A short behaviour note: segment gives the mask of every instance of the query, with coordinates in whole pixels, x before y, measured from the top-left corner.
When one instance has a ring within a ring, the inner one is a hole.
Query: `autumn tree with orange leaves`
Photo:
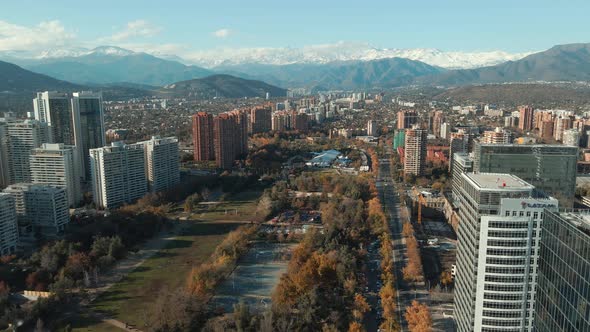
[[[430,311],[428,307],[424,304],[414,300],[410,306],[406,310],[405,316],[408,326],[410,332],[429,332],[433,331],[432,324],[432,319]]]

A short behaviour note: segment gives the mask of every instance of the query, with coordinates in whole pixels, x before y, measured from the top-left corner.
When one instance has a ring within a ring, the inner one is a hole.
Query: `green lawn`
[[[92,305],[93,310],[102,312],[118,320],[132,324],[141,329],[150,316],[151,310],[151,305],[160,292],[184,286],[191,268],[199,265],[211,255],[216,247],[225,237],[227,233],[240,225],[236,223],[194,222],[183,234],[169,241],[165,248],[147,260],[121,281],[99,297]],[[74,323],[73,327],[80,331],[92,331],[97,332],[104,331],[103,327],[110,327],[104,324],[93,325],[97,322],[82,320]]]

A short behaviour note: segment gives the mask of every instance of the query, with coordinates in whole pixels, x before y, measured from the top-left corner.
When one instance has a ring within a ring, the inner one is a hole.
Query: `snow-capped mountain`
[[[420,61],[435,66],[451,69],[464,69],[495,65],[503,62],[517,60],[535,52],[519,53],[514,54],[502,51],[463,52],[459,51],[443,51],[436,49],[398,49],[376,48],[364,43],[354,43],[341,42],[334,44],[318,45],[299,48],[255,48],[233,49],[220,49],[196,52],[190,54],[184,57],[190,62],[203,67],[210,68],[248,64],[260,64],[281,65],[301,63],[312,63],[321,64],[339,61],[351,61],[355,60],[366,61],[397,57]]]

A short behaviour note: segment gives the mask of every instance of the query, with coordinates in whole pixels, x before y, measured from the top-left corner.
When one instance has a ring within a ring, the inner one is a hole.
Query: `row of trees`
[[[408,261],[406,265],[403,270],[404,279],[407,281],[411,281],[415,282],[424,280],[423,271],[419,246],[416,237],[415,237],[413,228],[410,222],[404,222],[402,231],[402,235],[404,236],[406,244]]]

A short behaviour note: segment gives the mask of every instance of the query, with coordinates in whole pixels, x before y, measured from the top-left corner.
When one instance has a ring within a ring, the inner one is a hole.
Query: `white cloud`
[[[232,35],[233,31],[229,29],[225,28],[221,29],[220,29],[214,32],[213,31],[213,36],[214,36],[218,38],[227,38],[231,33]]]
[[[100,38],[99,41],[100,43],[109,42],[122,42],[135,37],[151,37],[157,34],[161,31],[161,28],[150,23],[150,22],[143,20],[136,20],[127,23],[126,27],[122,30],[108,37]]]
[[[73,32],[67,31],[60,21],[56,20],[50,21],[43,21],[36,26],[31,27],[21,26],[0,20],[0,51],[23,51],[40,50],[52,47],[69,45],[77,37]]]

